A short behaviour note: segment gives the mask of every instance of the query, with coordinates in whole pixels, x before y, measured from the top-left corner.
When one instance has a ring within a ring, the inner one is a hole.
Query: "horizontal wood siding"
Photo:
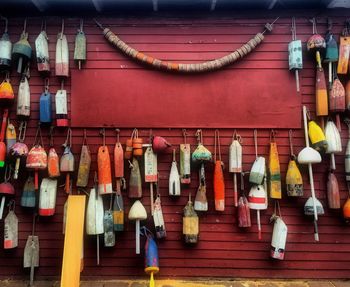
[[[253,227],[247,230],[240,230],[237,226],[237,209],[233,207],[233,177],[225,169],[226,199],[226,210],[221,213],[214,211],[212,184],[213,167],[208,164],[207,177],[209,212],[200,215],[200,240],[196,247],[185,246],[181,241],[182,229],[182,212],[190,191],[194,196],[198,183],[198,172],[192,167],[192,181],[190,187],[182,189],[182,196],[175,201],[168,197],[168,177],[172,156],[170,151],[159,156],[160,189],[168,237],[163,241],[158,243],[160,260],[160,277],[200,277],[331,278],[350,278],[350,228],[342,220],[340,212],[330,211],[326,206],[326,184],[329,157],[325,156],[322,164],[314,165],[316,195],[325,206],[325,215],[319,218],[320,243],[314,243],[312,219],[303,216],[303,206],[310,193],[307,169],[302,167],[305,191],[303,198],[287,198],[284,190],[281,205],[283,217],[289,229],[285,261],[271,261],[269,254],[272,226],[269,222],[273,209],[271,201],[268,210],[262,212],[262,240],[258,241],[255,211],[251,213]],[[265,21],[272,21],[276,15],[272,15],[269,19],[260,18],[262,14],[256,13],[248,17],[214,16],[195,19],[157,18],[99,19],[103,24],[110,27],[124,40],[135,48],[152,56],[171,61],[193,62],[207,60],[222,56],[244,43],[264,27]],[[125,232],[116,235],[116,246],[112,248],[101,248],[101,266],[96,266],[95,237],[85,236],[85,266],[82,276],[86,278],[123,278],[133,276],[144,276],[143,257],[135,255],[134,223],[126,221]],[[272,70],[278,70],[281,74],[289,73],[287,45],[291,38],[290,27],[292,12],[284,14],[276,24],[272,33],[266,35],[265,41],[247,57],[226,69],[265,69],[267,74]],[[36,226],[36,233],[40,239],[40,267],[36,271],[37,276],[43,279],[58,278],[60,274],[63,250],[62,220],[63,206],[67,196],[61,186],[58,193],[56,214],[51,218],[40,218]],[[88,43],[88,61],[82,68],[91,70],[104,69],[117,69],[140,70],[147,74],[148,69],[130,60],[111,47],[91,20],[85,20],[85,27]],[[23,250],[27,237],[31,232],[32,212],[22,209],[19,203],[24,181],[28,175],[22,167],[19,182],[13,182],[16,188],[16,212],[19,218],[19,246],[16,250],[5,251],[0,247],[0,278],[27,278],[29,271],[22,268]],[[302,103],[308,106],[313,116],[315,109],[314,84],[314,60],[307,55],[305,43],[313,30],[308,20],[314,14],[303,11],[303,16],[297,19],[297,37],[303,41],[304,66],[301,77]],[[39,98],[44,89],[44,82],[38,74],[33,60],[30,79],[32,110],[25,142],[30,146],[33,142],[38,119]],[[239,129],[238,133],[243,137],[243,169],[249,171],[255,156],[252,129]],[[289,157],[288,129],[277,129],[277,141],[281,164],[283,185]],[[56,36],[60,29],[60,18],[47,18],[47,30],[50,41],[51,68],[54,66]],[[68,18],[66,22],[65,32],[68,38],[71,58],[71,69],[78,69],[73,62],[74,37],[79,24],[79,18]],[[154,134],[164,136],[177,150],[179,144],[183,142],[181,129],[152,128]],[[339,181],[342,205],[348,197],[344,173],[344,152],[336,157],[337,168],[335,173]],[[87,135],[93,158],[92,171],[96,170],[96,152],[102,141],[98,129],[88,128]],[[258,153],[268,158],[270,129],[258,129]],[[228,168],[228,148],[232,138],[233,129],[220,129],[223,159]],[[28,18],[29,41],[34,49],[34,39],[40,31],[41,18]],[[83,129],[73,129],[73,150],[77,166],[83,137]],[[17,41],[21,32],[23,19],[10,19],[9,33],[13,42]],[[297,154],[305,145],[302,129],[294,131],[294,149]],[[203,129],[205,145],[214,153],[214,129]],[[61,155],[63,151],[61,146],[65,139],[65,131],[55,129],[55,147]],[[107,145],[112,153],[116,137],[114,129],[106,129]],[[334,15],[334,34],[339,35],[346,17]],[[53,72],[50,78],[50,91],[54,94],[61,85]],[[142,202],[150,211],[149,187],[144,183]],[[318,30],[322,35],[326,30],[326,14],[320,14]],[[196,144],[195,129],[188,129],[188,141],[194,150]],[[17,96],[19,78],[14,70],[10,78]],[[91,105],[84,108],[91,110],[98,109],[94,102],[99,95],[86,94],[91,100]],[[131,129],[121,129],[121,140],[123,145],[131,133]],[[342,142],[345,151],[347,139],[347,127],[343,123]],[[149,129],[140,129],[139,134],[147,143],[149,135]],[[48,128],[43,128],[45,146],[48,151]],[[14,104],[10,119],[18,126]],[[126,212],[130,209],[130,202],[124,193]],[[124,115],[133,121],[133,113],[128,110]],[[146,225],[153,229],[153,222],[150,215]],[[70,92],[70,79],[66,83],[70,103]],[[245,189],[249,190],[248,178],[246,176]],[[63,176],[59,181],[59,186],[65,182]],[[109,203],[108,195],[105,199],[106,208]],[[126,176],[128,181],[128,165],[126,164]],[[89,180],[91,187],[93,171]],[[236,93],[235,97],[245,97]]]

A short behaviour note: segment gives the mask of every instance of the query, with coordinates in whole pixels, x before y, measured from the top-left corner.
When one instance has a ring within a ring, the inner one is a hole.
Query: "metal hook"
[[[49,78],[45,78],[44,82],[45,88],[45,93],[49,93]]]
[[[22,34],[24,35],[26,33],[27,19],[26,17],[24,20],[24,26]]]

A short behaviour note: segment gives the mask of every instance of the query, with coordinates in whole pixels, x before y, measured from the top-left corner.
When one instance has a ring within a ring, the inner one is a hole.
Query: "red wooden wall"
[[[192,182],[190,188],[183,189],[181,198],[174,200],[167,197],[168,176],[171,162],[170,152],[159,157],[160,187],[168,237],[158,244],[160,259],[160,277],[184,277],[189,276],[204,277],[329,278],[348,278],[350,274],[350,229],[342,220],[340,212],[333,212],[325,208],[326,214],[319,219],[320,243],[314,243],[312,220],[303,216],[303,206],[310,193],[307,170],[303,170],[305,197],[298,199],[287,198],[285,192],[281,204],[283,217],[289,229],[285,260],[281,262],[270,260],[269,255],[272,227],[268,222],[273,211],[271,203],[268,211],[262,212],[263,238],[260,242],[257,238],[255,212],[252,212],[253,227],[247,230],[240,230],[237,226],[237,210],[233,206],[232,176],[225,170],[226,192],[226,210],[222,213],[214,212],[212,185],[212,167],[207,168],[209,211],[200,216],[200,241],[196,247],[187,247],[181,242],[182,228],[182,211],[190,191],[195,194],[198,182],[196,170],[192,170]],[[137,49],[162,59],[188,61],[205,60],[224,55],[262,29],[267,20],[261,18],[261,13],[234,16],[203,16],[195,19],[155,18],[100,19],[104,24],[109,25],[128,43]],[[305,43],[312,31],[308,18],[313,17],[314,13],[304,12],[300,13],[284,12],[271,34],[266,36],[265,42],[246,58],[228,69],[238,70],[242,69],[251,70],[263,68],[267,73],[272,70],[288,74],[288,61],[287,44],[291,39],[290,30],[291,16],[297,16],[297,35]],[[95,256],[95,238],[85,238],[85,266],[82,276],[86,278],[121,278],[131,276],[143,276],[143,257],[134,255],[134,224],[126,221],[126,231],[117,235],[115,248],[101,248],[101,265],[97,268]],[[62,211],[66,196],[61,186],[58,192],[57,213],[51,218],[40,218],[35,231],[40,239],[40,267],[35,273],[42,278],[59,278],[63,250]],[[99,69],[127,69],[131,71],[142,71],[146,75],[148,70],[124,57],[107,44],[100,31],[89,19],[85,28],[88,40],[88,60],[84,68],[93,71]],[[22,269],[23,251],[27,236],[31,233],[31,212],[21,208],[19,202],[24,180],[27,175],[22,169],[20,182],[13,182],[16,187],[17,214],[19,218],[19,248],[9,251],[0,250],[0,278],[23,278],[30,273]],[[38,103],[44,82],[39,76],[33,63],[31,74],[32,112],[26,139],[28,146],[33,142],[38,118]],[[314,112],[314,64],[305,54],[304,69],[301,74],[301,101]],[[326,195],[325,184],[329,158],[324,156],[324,163],[314,166],[316,194],[326,208]],[[238,129],[243,139],[244,170],[249,171],[255,157],[252,129]],[[277,140],[280,157],[283,180],[289,158],[288,129],[277,129]],[[60,19],[53,17],[47,20],[47,28],[50,41],[51,66],[54,66],[54,52],[56,35],[60,29]],[[88,142],[93,155],[92,171],[96,170],[96,150],[102,142],[98,129],[87,128]],[[182,141],[181,129],[153,128],[153,133],[164,136],[177,148]],[[344,178],[344,154],[336,155],[337,167],[336,173],[340,186],[342,204],[348,195]],[[228,149],[235,126],[231,128],[220,129],[224,163],[228,166]],[[72,56],[75,35],[79,22],[78,18],[66,19],[66,31]],[[259,129],[259,153],[268,157],[269,129]],[[41,18],[28,18],[29,39],[32,46],[41,26]],[[23,19],[10,19],[9,31],[12,41],[18,41]],[[73,128],[73,151],[78,162],[83,130]],[[345,12],[333,12],[334,33],[339,35],[345,18]],[[204,144],[214,152],[214,129],[204,129]],[[303,130],[295,130],[294,135],[295,152],[299,152],[304,146]],[[60,145],[65,141],[65,130],[56,130],[55,143],[57,151],[63,151]],[[112,149],[116,139],[114,129],[107,129],[107,145]],[[324,34],[327,13],[322,13],[317,16],[321,23],[318,28],[320,33]],[[54,94],[60,85],[53,74],[50,78],[50,91]],[[94,101],[99,95],[86,94],[92,104],[84,109],[99,110]],[[144,196],[142,200],[148,210],[150,205],[148,187],[144,185]],[[131,133],[131,129],[121,129],[121,140],[124,144]],[[16,94],[18,89],[18,76],[13,70],[11,78]],[[189,136],[188,141],[195,147],[195,129],[188,129]],[[149,130],[142,127],[140,134],[147,142]],[[342,140],[345,147],[347,138],[347,131],[343,123]],[[48,147],[48,129],[43,130],[46,147]],[[131,123],[133,119],[132,111],[124,111]],[[150,216],[146,224],[152,229],[153,223]],[[11,119],[17,124],[15,112],[11,112]],[[128,212],[130,204],[125,195],[125,205]],[[66,86],[70,97],[70,84],[69,80]],[[72,70],[77,68],[71,60]],[[246,179],[246,192],[250,188]],[[251,86],[259,79],[252,79]],[[277,16],[271,15],[269,22]],[[59,184],[65,183],[62,177]],[[295,97],[294,90],[289,92]],[[245,97],[236,93],[236,97]]]

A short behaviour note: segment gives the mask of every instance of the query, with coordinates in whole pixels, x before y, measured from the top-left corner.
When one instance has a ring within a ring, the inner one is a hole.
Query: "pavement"
[[[266,280],[268,279],[260,280],[212,280],[208,279],[202,280],[198,279],[194,280],[174,280],[169,279],[165,280],[156,280],[155,287],[350,287],[350,280]],[[149,287],[149,282],[145,280],[123,280],[97,281],[92,280],[88,281],[81,281],[80,287]],[[2,280],[0,283],[0,287],[28,287],[28,281]],[[60,287],[60,281],[36,281],[33,287]]]

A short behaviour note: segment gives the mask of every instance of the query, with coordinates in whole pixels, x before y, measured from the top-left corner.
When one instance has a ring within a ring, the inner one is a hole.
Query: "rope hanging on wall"
[[[153,67],[154,68],[166,71],[171,71],[187,73],[198,73],[218,70],[235,62],[255,49],[264,39],[264,33],[267,31],[272,31],[273,25],[280,17],[274,20],[272,24],[267,23],[265,26],[265,30],[261,33],[257,33],[254,37],[245,44],[231,53],[220,58],[200,63],[195,63],[191,64],[170,62],[161,60],[147,55],[131,47],[123,41],[108,28],[104,28],[99,22],[94,19],[97,25],[101,28],[106,39],[114,46],[126,55],[139,62]]]

